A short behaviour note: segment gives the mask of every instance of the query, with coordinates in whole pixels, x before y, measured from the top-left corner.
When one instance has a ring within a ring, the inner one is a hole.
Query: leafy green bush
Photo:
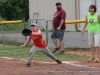
[[[16,20],[19,19],[17,20],[25,18],[27,21],[29,17],[29,0],[0,0],[0,16],[5,19],[8,20]]]

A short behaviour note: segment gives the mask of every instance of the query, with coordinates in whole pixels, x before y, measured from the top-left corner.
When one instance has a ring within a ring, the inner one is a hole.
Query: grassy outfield
[[[28,58],[31,47],[29,47],[21,48],[20,46],[6,45],[0,44],[0,57],[9,57],[13,58],[24,59],[22,58],[27,59]],[[89,56],[85,56],[74,54],[67,53],[67,49],[66,51],[65,49],[66,53],[61,55],[57,53],[54,53],[54,55],[58,58],[62,60],[80,60],[89,59],[90,57]],[[52,59],[48,57],[48,56],[41,52],[37,52],[34,57],[34,59],[35,59],[39,60],[37,59],[42,60],[48,60]],[[69,51],[69,50],[68,49],[68,51]],[[72,51],[72,50],[71,49],[71,51]]]

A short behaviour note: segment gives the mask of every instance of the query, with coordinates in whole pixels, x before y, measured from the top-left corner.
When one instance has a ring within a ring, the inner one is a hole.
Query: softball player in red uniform
[[[48,56],[54,60],[59,64],[62,64],[62,62],[55,57],[50,51],[48,48],[48,47],[44,39],[43,40],[43,36],[40,30],[37,26],[37,24],[33,23],[31,26],[32,33],[23,45],[21,45],[21,47],[25,47],[30,41],[31,40],[32,40],[34,44],[30,51],[30,55],[28,59],[28,64],[27,62],[26,67],[30,67],[31,65],[32,60],[35,53],[40,51],[44,53]]]

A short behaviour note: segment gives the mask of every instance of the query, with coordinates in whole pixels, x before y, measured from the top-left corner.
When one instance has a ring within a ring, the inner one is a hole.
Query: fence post
[[[31,19],[28,19],[28,27],[30,30],[31,23]],[[32,21],[33,21],[33,20],[32,19]]]
[[[46,26],[46,42],[48,46],[48,21],[47,19]]]
[[[24,30],[26,28],[25,25],[25,18],[23,18]],[[25,40],[26,42],[27,38],[25,35]]]
[[[4,42],[4,29],[3,25],[1,25],[2,35],[2,39]],[[1,21],[2,21],[1,17],[0,20]]]
[[[1,25],[2,33],[2,39],[4,42],[4,29],[3,25]]]

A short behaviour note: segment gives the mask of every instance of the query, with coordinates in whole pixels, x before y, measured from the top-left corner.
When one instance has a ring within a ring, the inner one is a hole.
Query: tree
[[[0,0],[0,15],[3,19],[10,20],[23,19],[24,17],[27,21],[29,17],[29,0]]]

